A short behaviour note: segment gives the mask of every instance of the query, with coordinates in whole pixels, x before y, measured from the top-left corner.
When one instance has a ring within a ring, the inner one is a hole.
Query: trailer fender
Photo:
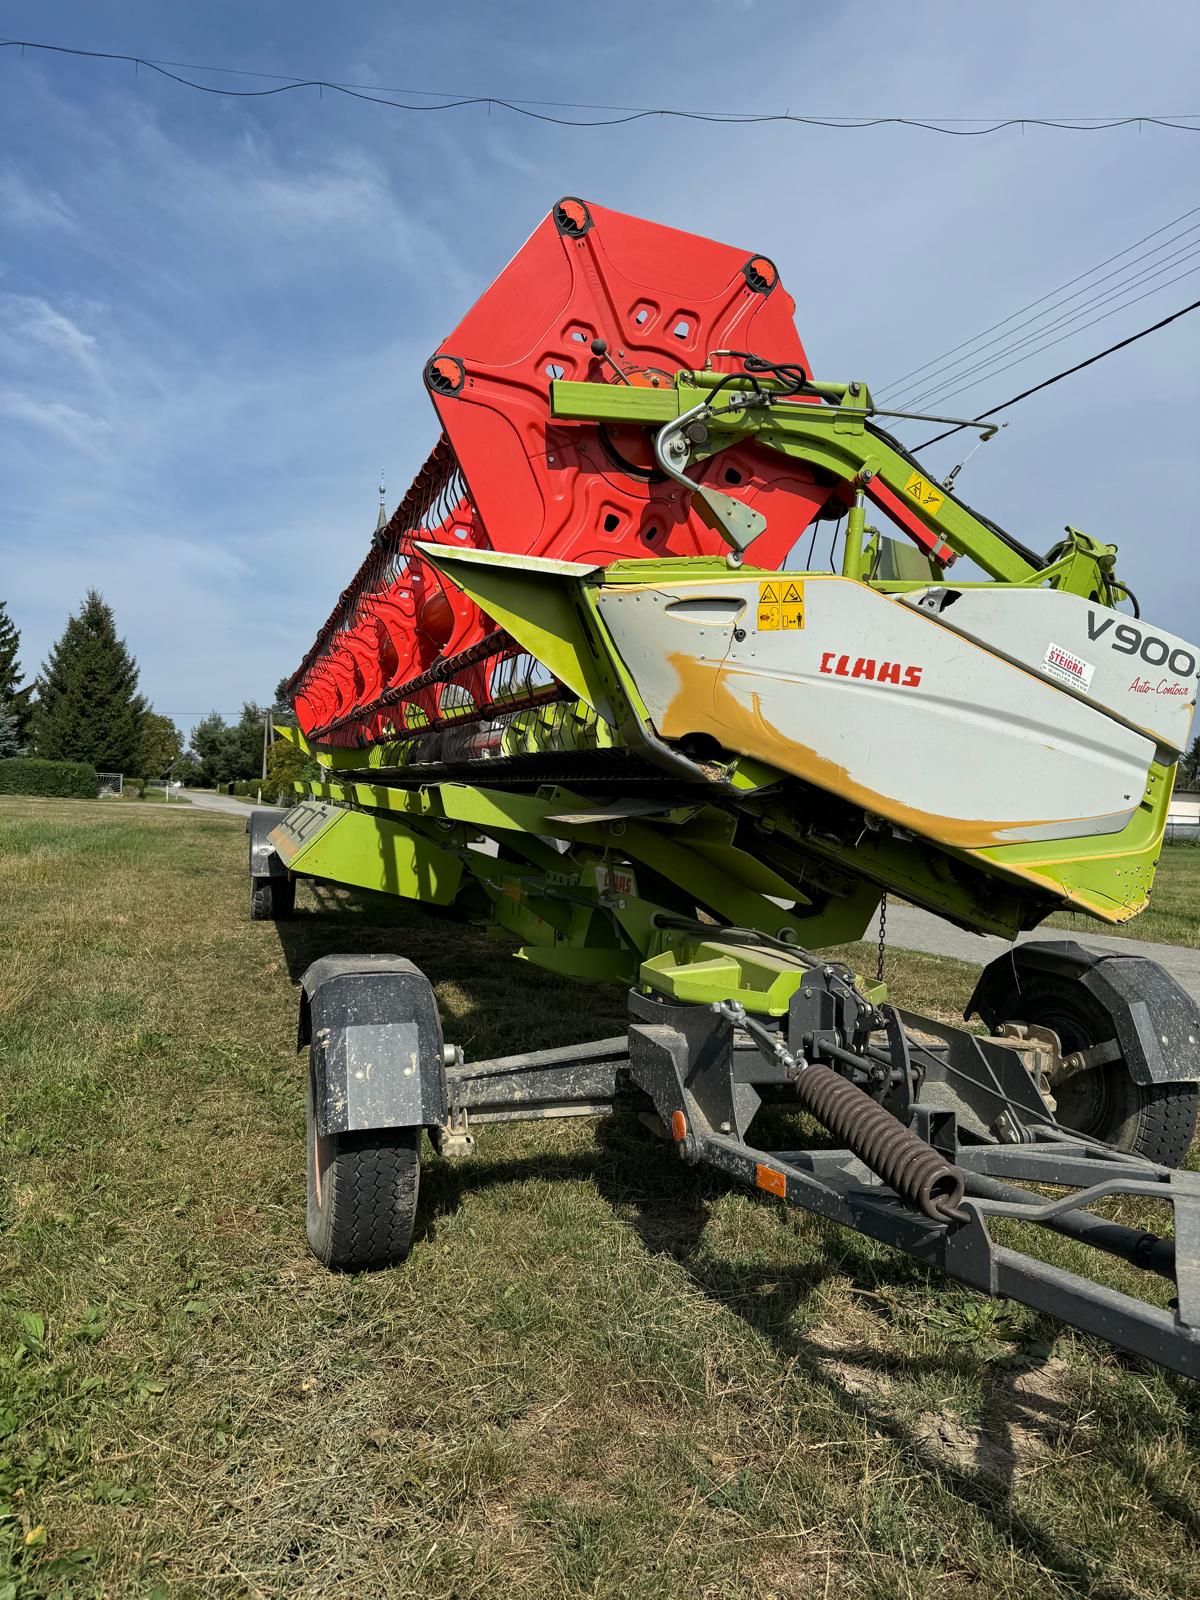
[[[447,1120],[442,1030],[431,983],[413,963],[397,956],[325,956],[309,966],[302,979],[298,1049],[309,1043],[317,1130],[322,1136],[368,1129],[437,1126]]]
[[[1096,998],[1112,1020],[1116,1040],[1131,1080],[1140,1085],[1200,1082],[1200,1008],[1163,967],[1146,957],[1088,950],[1073,941],[1021,943],[984,967],[963,1015],[980,1015],[991,1029],[1012,1018],[999,1016],[996,1007],[1002,996],[1027,977],[1032,985],[1040,972],[1077,980]]]
[[[249,870],[251,878],[276,877],[287,878],[287,868],[279,857],[269,837],[270,833],[288,813],[288,808],[272,807],[256,807],[251,811],[247,820],[246,829],[249,839]]]

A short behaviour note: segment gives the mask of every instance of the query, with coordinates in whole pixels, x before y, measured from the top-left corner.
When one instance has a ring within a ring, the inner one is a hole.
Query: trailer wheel
[[[283,921],[293,915],[295,903],[295,879],[276,876],[256,877],[251,878],[251,920]]]
[[[1059,1123],[1082,1134],[1171,1168],[1179,1166],[1189,1149],[1196,1127],[1200,1086],[1194,1083],[1140,1084],[1133,1082],[1123,1059],[1051,1082]],[[989,1026],[1010,1019],[1049,1027],[1058,1035],[1064,1056],[1110,1040],[1114,1034],[1113,1022],[1102,1004],[1082,984],[1068,976],[1048,971],[1025,972],[1022,982],[990,1005]]]
[[[307,1241],[317,1259],[334,1271],[362,1271],[393,1267],[404,1261],[412,1245],[419,1186],[421,1128],[377,1129],[320,1135],[314,1111],[314,1077],[310,1065],[307,1116]]]

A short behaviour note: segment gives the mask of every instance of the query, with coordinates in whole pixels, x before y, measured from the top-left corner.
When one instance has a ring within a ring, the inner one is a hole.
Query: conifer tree
[[[0,700],[0,759],[7,759],[19,754],[21,747],[17,719],[7,702]]]
[[[7,709],[16,722],[15,738],[18,745],[24,744],[31,713],[30,699],[33,685],[21,687],[24,675],[20,670],[18,662],[20,635],[8,614],[5,602],[0,599],[0,709]]]
[[[47,758],[86,761],[101,771],[132,773],[137,761],[142,721],[148,702],[137,692],[138,668],[124,641],[118,638],[112,611],[96,590],[89,590],[77,615],[71,617],[63,633],[52,648],[37,681],[38,696],[34,722],[34,741],[38,754]]]

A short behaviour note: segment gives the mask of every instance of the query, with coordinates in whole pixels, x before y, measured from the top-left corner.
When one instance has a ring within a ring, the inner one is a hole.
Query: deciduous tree
[[[248,779],[260,777],[262,773],[265,723],[269,716],[268,709],[253,702],[245,702],[243,708],[241,718],[230,730],[232,751],[231,762],[235,770],[231,771],[231,777],[237,779]]]
[[[138,775],[147,777],[158,778],[163,776],[180,755],[183,748],[182,735],[172,720],[166,716],[147,710],[142,720],[138,754]]]

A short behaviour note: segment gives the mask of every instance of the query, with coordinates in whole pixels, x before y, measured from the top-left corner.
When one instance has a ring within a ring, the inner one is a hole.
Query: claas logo
[[[823,652],[819,669],[822,674],[913,688],[921,683],[923,668],[898,662],[831,652]]]

